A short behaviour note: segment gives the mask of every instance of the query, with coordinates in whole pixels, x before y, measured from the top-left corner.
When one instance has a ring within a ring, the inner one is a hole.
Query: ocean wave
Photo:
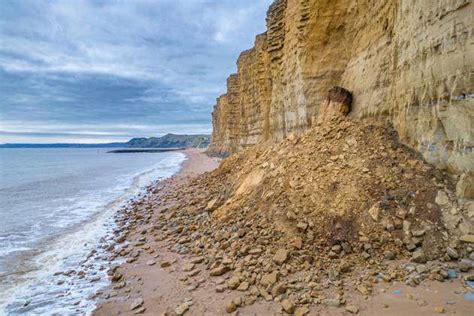
[[[56,227],[64,228],[62,233],[45,239],[35,245],[34,252],[30,247],[18,248],[23,255],[17,258],[16,271],[7,275],[0,276],[0,314],[15,315],[23,314],[34,315],[48,315],[52,314],[71,315],[91,313],[95,306],[94,296],[97,290],[107,285],[109,281],[106,274],[110,261],[104,248],[113,245],[114,215],[132,199],[144,192],[144,188],[155,181],[169,177],[176,173],[185,159],[185,155],[181,153],[170,154],[152,167],[120,179],[115,186],[96,194],[87,201],[69,199],[69,206],[53,210],[47,215],[57,220]],[[3,249],[4,253],[8,255],[8,249]],[[13,244],[10,250],[15,249]]]

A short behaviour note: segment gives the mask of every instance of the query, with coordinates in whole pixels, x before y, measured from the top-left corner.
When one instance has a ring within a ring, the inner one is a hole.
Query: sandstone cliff
[[[460,178],[467,183],[472,182],[474,167],[474,66],[474,4],[469,0],[420,1],[338,0],[276,0],[267,11],[267,32],[257,36],[254,48],[242,53],[237,62],[238,72],[229,77],[227,93],[218,98],[213,114],[213,133],[210,151],[221,154],[232,153],[255,143],[280,141],[292,133],[300,134],[309,128],[330,88],[339,85],[353,92],[352,118],[374,117],[390,121],[398,132],[402,141],[421,152],[427,161],[456,174],[465,174]],[[460,191],[469,191],[462,182]]]

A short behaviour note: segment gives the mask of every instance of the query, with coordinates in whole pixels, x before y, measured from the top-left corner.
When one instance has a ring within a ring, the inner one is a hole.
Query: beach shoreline
[[[94,293],[111,283],[106,273],[107,267],[120,262],[122,258],[111,259],[111,250],[115,245],[115,218],[134,200],[141,199],[150,185],[175,174],[181,169],[185,159],[185,154],[159,154],[152,157],[135,156],[117,159],[112,155],[107,155],[103,149],[100,154],[94,149],[52,149],[40,150],[44,157],[55,156],[58,151],[67,157],[63,165],[67,167],[69,161],[76,157],[84,157],[88,164],[74,165],[77,169],[82,171],[80,177],[76,176],[67,177],[67,181],[60,182],[62,191],[54,195],[62,199],[50,204],[42,201],[40,193],[48,194],[54,192],[57,177],[66,178],[61,168],[57,173],[51,172],[47,176],[53,179],[46,188],[33,192],[38,211],[27,215],[48,214],[55,225],[56,230],[43,230],[50,234],[36,235],[29,240],[28,248],[14,251],[0,258],[0,265],[3,269],[0,273],[0,314],[45,313],[69,314],[68,313],[87,314],[91,312],[95,305]],[[95,168],[106,164],[111,166],[98,175]],[[49,223],[38,220],[37,231],[42,233],[41,228]],[[61,214],[70,214],[68,221],[63,225]],[[81,189],[81,194],[76,194],[75,190],[68,190],[68,186]],[[53,216],[58,209],[62,211],[58,216]],[[11,211],[22,211],[21,204],[18,208]],[[8,243],[4,243],[2,249],[7,249]],[[27,236],[28,231],[18,231]],[[75,221],[74,215],[82,215]],[[12,196],[16,197],[13,185]],[[29,219],[25,213],[25,223]],[[7,236],[8,231],[2,235]]]
[[[171,189],[176,186],[184,185],[193,178],[205,172],[210,171],[217,167],[221,158],[207,156],[202,149],[186,149],[176,151],[186,155],[186,159],[177,173],[171,177],[162,181],[157,182],[154,186],[149,188],[149,192],[157,189],[155,188],[166,188]],[[168,286],[161,288],[160,293],[167,294],[173,293],[176,294],[180,293],[181,289],[177,289],[176,284],[178,280],[172,280],[173,276],[166,273],[166,276],[158,271],[158,275],[147,269],[136,269],[137,265],[143,265],[143,267],[153,267],[149,264],[151,259],[145,261],[143,257],[138,257],[136,261],[123,263],[118,267],[112,267],[111,271],[121,271],[126,279],[130,280],[135,272],[142,272],[149,278],[153,279],[168,280]],[[93,315],[100,315],[121,314],[129,311],[128,301],[115,300],[119,294],[114,294],[117,289],[116,283],[113,283],[98,294],[100,298]],[[131,244],[137,238],[142,238],[142,227],[140,226],[131,229],[126,239]],[[143,292],[151,295],[155,293],[155,289],[143,289]],[[160,256],[160,260],[166,257],[170,260],[176,260],[167,252],[164,256]],[[148,195],[137,200],[140,205],[146,199],[151,197]],[[140,284],[135,284],[133,288],[141,292]],[[165,304],[171,304],[172,302],[163,301],[159,308]],[[152,312],[158,309],[149,308],[147,312]],[[156,193],[150,192],[151,196],[157,197]],[[134,315],[138,310],[134,310],[129,313]],[[171,276],[171,280],[166,278]],[[155,255],[150,256],[155,258]]]

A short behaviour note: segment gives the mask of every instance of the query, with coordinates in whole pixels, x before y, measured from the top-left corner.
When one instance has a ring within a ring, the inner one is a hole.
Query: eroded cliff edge
[[[474,160],[474,22],[474,6],[471,0],[418,1],[326,0],[276,0],[267,11],[267,31],[257,37],[253,48],[242,53],[237,62],[238,71],[227,79],[227,93],[219,97],[213,113],[213,132],[210,152],[222,154],[231,153],[257,143],[278,141],[293,133],[299,134],[311,127],[312,118],[318,114],[320,106],[330,88],[336,85],[342,86],[351,91],[354,98],[351,114],[353,118],[375,117],[390,121],[398,132],[402,141],[421,152],[427,161],[456,174],[462,174],[462,182],[473,182]],[[460,196],[473,197],[466,184],[461,182]]]

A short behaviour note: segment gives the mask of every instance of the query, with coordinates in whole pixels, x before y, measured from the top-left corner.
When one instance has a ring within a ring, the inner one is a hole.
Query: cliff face
[[[375,117],[392,122],[402,141],[421,152],[429,162],[455,173],[474,171],[474,43],[474,6],[470,0],[421,1],[335,0],[276,0],[267,11],[267,32],[256,37],[255,47],[242,53],[237,62],[238,72],[228,77],[228,93],[218,98],[213,115],[213,133],[210,151],[221,154],[235,152],[252,144],[281,140],[292,133],[300,134],[311,126],[312,118],[317,114],[331,87],[341,86],[351,91],[354,97],[350,116],[354,118]]]

